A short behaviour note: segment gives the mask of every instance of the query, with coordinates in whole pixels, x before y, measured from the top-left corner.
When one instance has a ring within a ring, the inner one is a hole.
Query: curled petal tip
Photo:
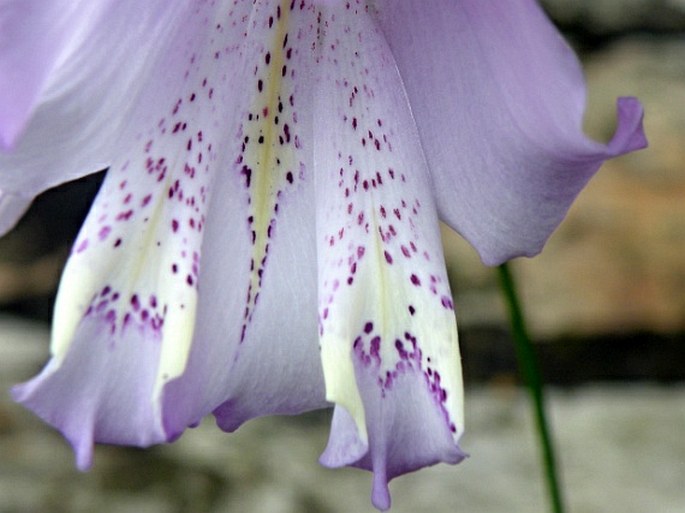
[[[84,472],[91,468],[93,460],[93,431],[87,427],[92,423],[80,418],[79,428],[71,430],[75,423],[68,425],[63,425],[62,419],[58,419],[59,414],[53,415],[52,418],[58,424],[58,428],[71,445],[75,455],[75,463],[78,470]],[[13,386],[10,390],[10,395],[13,401],[26,406],[30,405],[33,400],[40,383],[39,381],[31,381]],[[45,419],[38,411],[39,416]]]
[[[619,97],[617,100],[617,129],[608,147],[612,155],[620,155],[648,147],[648,142],[643,127],[644,110],[640,101],[634,97]]]

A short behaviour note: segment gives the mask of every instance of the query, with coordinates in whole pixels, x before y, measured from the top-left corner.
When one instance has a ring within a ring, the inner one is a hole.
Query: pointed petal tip
[[[75,456],[75,465],[78,470],[82,472],[87,472],[92,467],[93,459],[94,443],[92,429],[88,428],[92,423],[83,420],[80,424],[83,429],[81,431],[71,432],[68,427],[59,425],[59,422],[55,422],[54,425],[71,446]],[[14,385],[10,389],[10,396],[13,401],[31,410],[46,422],[53,424],[50,419],[45,417],[33,409],[31,403],[39,386],[39,380],[36,378],[26,382]]]
[[[391,505],[391,498],[389,490],[388,481],[386,476],[379,473],[375,473],[372,488],[371,501],[374,507],[381,511],[386,511],[390,509]]]
[[[389,488],[389,480],[385,471],[374,470],[374,474],[372,488],[371,501],[374,507],[380,511],[386,511],[390,509],[392,503]],[[450,464],[458,464],[470,456],[456,445],[455,452],[445,457],[442,462]]]
[[[12,388],[11,393],[13,399],[31,411],[62,434],[74,450],[77,468],[83,472],[92,465],[94,444],[99,443],[144,447],[168,441],[169,436],[162,427],[158,402],[152,392],[159,353],[158,344],[145,335],[145,330],[128,329],[124,337],[110,338],[111,331],[100,316],[89,315],[80,322],[71,344],[61,356],[55,352],[41,372],[33,378]]]
[[[617,128],[612,140],[608,143],[608,148],[612,156],[616,156],[646,148],[648,143],[643,127],[644,111],[642,104],[636,97],[619,97],[617,100]]]
[[[337,438],[331,437],[325,449],[319,458],[319,463],[328,468],[337,468],[353,464],[358,461],[366,455],[369,449],[368,441],[364,441],[359,435],[355,422],[344,407],[336,407],[334,411],[334,418],[333,423],[345,422],[348,426],[348,430],[343,431],[344,435]]]
[[[67,438],[75,454],[75,461],[77,469],[81,472],[86,472],[91,469],[93,462],[94,443],[91,438],[84,437],[79,440]]]
[[[212,415],[214,415],[217,427],[223,431],[229,433],[235,432],[245,421],[237,415],[232,400],[227,400],[212,411]]]
[[[12,229],[30,206],[32,199],[9,194],[0,189],[0,236],[4,235]]]

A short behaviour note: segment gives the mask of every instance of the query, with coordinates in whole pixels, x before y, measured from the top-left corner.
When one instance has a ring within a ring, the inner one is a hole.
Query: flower
[[[618,131],[607,146],[583,136],[584,84],[576,58],[532,0],[421,0],[173,0],[7,0],[0,9],[0,229],[7,232],[38,193],[57,184],[108,167],[106,178],[73,248],[58,291],[49,363],[36,378],[13,389],[14,397],[62,432],[74,447],[79,468],[90,466],[93,442],[146,446],[172,440],[212,411],[220,427],[230,431],[257,415],[299,412],[335,403],[330,439],[320,461],[329,466],[353,465],[374,471],[373,503],[382,510],[389,507],[388,479],[439,461],[455,463],[465,457],[458,444],[463,428],[461,374],[454,311],[439,238],[438,216],[470,240],[488,265],[539,252],[577,194],[605,159],[645,146],[640,102],[632,98],[618,99]]]

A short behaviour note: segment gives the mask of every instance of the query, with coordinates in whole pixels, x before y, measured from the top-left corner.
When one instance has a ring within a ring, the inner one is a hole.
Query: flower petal
[[[461,372],[455,318],[443,258],[438,223],[428,171],[399,75],[386,43],[363,8],[347,2],[325,14],[320,22],[321,32],[317,112],[314,120],[317,216],[317,240],[319,260],[319,312],[321,351],[328,399],[337,404],[329,444],[320,461],[329,466],[354,465],[374,471],[373,504],[382,509],[389,507],[388,480],[400,474],[441,461],[456,463],[464,457],[457,444],[463,429]]]
[[[309,5],[287,1],[256,1],[248,25],[243,67],[239,72],[243,94],[237,118],[239,125],[225,145],[236,162],[216,179],[207,232],[203,253],[203,269],[196,335],[185,374],[167,386],[164,399],[165,424],[170,432],[183,426],[184,419],[200,416],[213,408],[219,427],[230,432],[252,417],[270,414],[290,414],[326,406],[317,341],[315,229],[311,148],[304,143],[311,140],[311,89],[306,79],[309,75],[310,49],[314,34],[315,13]]]
[[[0,65],[0,146],[10,147],[6,152],[0,151],[0,188],[7,193],[31,198],[49,187],[107,168],[116,156],[127,151],[126,133],[143,124],[151,103],[162,109],[161,103],[176,85],[173,75],[174,52],[182,52],[205,37],[190,20],[198,18],[193,12],[207,9],[206,2],[152,0],[142,5],[134,0],[74,0],[18,1],[6,0],[0,8],[0,44]],[[158,92],[158,97],[151,95],[150,90]]]
[[[58,427],[71,444],[76,454],[76,465],[84,471],[92,464],[93,439],[104,443],[126,443],[131,445],[146,446],[166,440],[158,415],[150,398],[155,382],[161,344],[159,332],[148,326],[130,325],[123,336],[114,337],[103,319],[89,316],[79,324],[69,351],[60,358],[52,358],[40,375],[25,384],[14,387],[12,393],[14,400],[22,403],[51,425]]]
[[[618,129],[615,138],[606,146],[589,140],[582,132],[582,117],[585,105],[585,85],[577,59],[534,0],[462,1],[446,4],[441,1],[384,0],[378,3],[378,20],[388,40],[404,82],[433,177],[441,218],[467,238],[477,249],[486,264],[496,264],[515,256],[536,254],[564,216],[570,204],[605,159],[646,146],[641,124],[642,108],[635,99],[619,99]]]
[[[57,298],[51,345],[52,359],[42,373],[32,381],[15,388],[15,398],[58,427],[75,446],[80,467],[90,464],[93,441],[142,445],[168,440],[179,433],[166,431],[162,421],[161,401],[164,384],[184,373],[194,328],[202,238],[213,178],[217,170],[230,164],[230,157],[219,151],[234,115],[235,95],[226,71],[234,69],[243,32],[237,29],[223,31],[221,22],[244,24],[242,14],[206,3],[184,20],[186,30],[167,49],[166,57],[158,62],[156,77],[166,80],[161,88],[145,90],[134,124],[121,140],[127,151],[114,160],[68,261]]]
[[[0,5],[0,92],[0,149],[12,147],[23,130],[35,106],[46,81],[69,38],[70,30],[66,27],[72,27],[75,22],[74,17],[79,17],[83,14],[89,14],[84,2],[68,2],[57,0],[4,0]]]
[[[32,198],[25,198],[13,194],[9,194],[1,190],[0,191],[0,236],[2,236],[14,227],[14,226],[26,211],[32,202]]]

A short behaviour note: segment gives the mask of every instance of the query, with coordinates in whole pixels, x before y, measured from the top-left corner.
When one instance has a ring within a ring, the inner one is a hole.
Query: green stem
[[[514,280],[508,265],[505,263],[498,267],[501,287],[505,297],[508,308],[518,363],[533,403],[536,426],[542,453],[546,481],[553,513],[563,513],[564,510],[561,489],[557,472],[555,452],[548,423],[545,412],[543,385],[535,351],[529,337],[522,311],[517,295]]]

